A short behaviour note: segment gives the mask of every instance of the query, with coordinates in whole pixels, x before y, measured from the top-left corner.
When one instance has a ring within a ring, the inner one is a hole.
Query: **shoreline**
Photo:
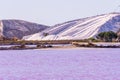
[[[35,50],[39,49],[37,50],[50,49],[68,49],[77,48],[75,49],[80,48],[120,48],[120,43],[107,43],[103,42],[97,43],[85,43],[81,42],[77,43],[79,42],[75,42],[71,44],[59,44],[58,46],[58,44],[41,46],[34,45],[34,48],[32,44],[32,47],[31,47],[27,45],[16,45],[18,46],[14,45],[2,45],[0,46],[0,50],[32,50],[37,49]],[[7,47],[8,46],[10,47]]]

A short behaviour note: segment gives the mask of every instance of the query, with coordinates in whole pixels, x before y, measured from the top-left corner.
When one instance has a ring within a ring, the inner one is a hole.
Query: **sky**
[[[51,26],[56,24],[61,23],[72,20],[77,19],[84,18],[86,17],[98,15],[107,13],[116,12],[120,12],[120,0],[0,0],[0,20],[7,19],[17,19],[24,20],[37,23]]]

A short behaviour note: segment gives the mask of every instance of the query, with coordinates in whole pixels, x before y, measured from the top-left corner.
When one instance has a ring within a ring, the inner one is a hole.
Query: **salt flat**
[[[71,49],[50,49],[32,50],[16,50],[4,51],[0,51],[0,80],[120,80],[120,49],[113,49],[111,48],[107,49],[101,48],[94,49],[96,48],[73,48]]]

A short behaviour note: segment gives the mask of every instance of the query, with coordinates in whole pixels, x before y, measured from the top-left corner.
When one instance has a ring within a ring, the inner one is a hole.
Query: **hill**
[[[25,36],[40,32],[46,29],[47,28],[49,27],[44,25],[43,25],[29,22],[21,20],[1,20],[0,23],[0,36],[3,36],[7,38],[18,37],[16,38],[22,39],[23,36]]]
[[[108,14],[104,14],[90,17],[74,20],[59,24],[58,24],[54,26],[44,30],[41,32],[27,36],[23,37],[24,40],[71,40],[86,39],[93,37],[97,37],[95,36],[102,32],[113,31],[113,32],[117,32],[120,28],[120,13],[110,13]]]

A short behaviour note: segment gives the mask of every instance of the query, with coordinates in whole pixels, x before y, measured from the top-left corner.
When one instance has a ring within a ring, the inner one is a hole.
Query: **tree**
[[[118,35],[117,41],[119,41],[120,43],[120,28],[117,32],[117,37]]]
[[[103,41],[108,42],[112,42],[113,39],[117,39],[117,34],[112,31],[108,31],[110,32],[102,32],[98,34],[97,38]]]
[[[45,37],[49,35],[49,33],[45,33],[44,31],[43,36],[45,36]]]
[[[3,41],[4,39],[4,37],[2,36],[0,36],[0,41]]]
[[[20,40],[16,37],[12,37],[11,40],[15,41]]]

